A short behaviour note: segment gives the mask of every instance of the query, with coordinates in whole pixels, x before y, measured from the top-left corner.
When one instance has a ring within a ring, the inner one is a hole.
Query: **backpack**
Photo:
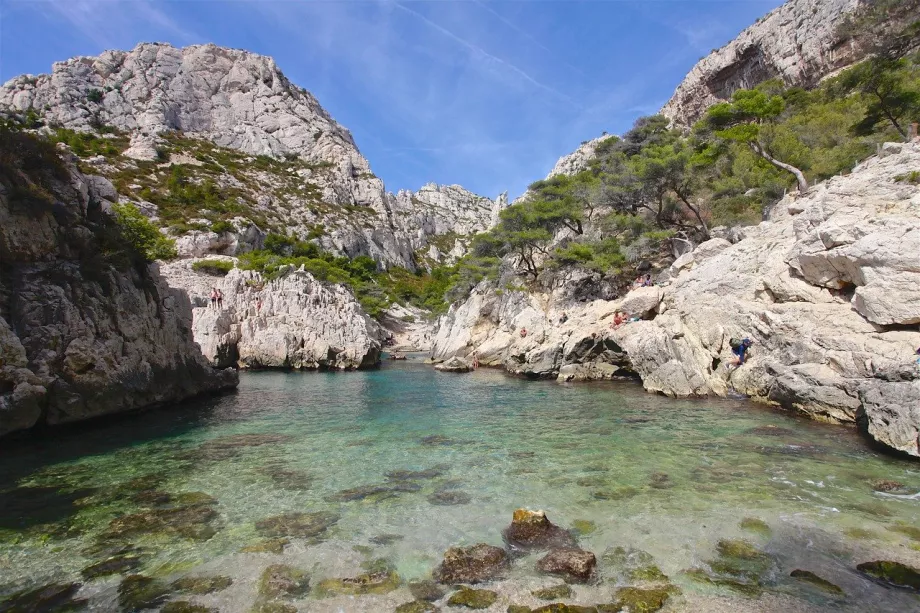
[[[730,346],[733,350],[737,349],[742,346],[743,342],[741,339],[735,338],[734,337],[729,340],[729,344]]]

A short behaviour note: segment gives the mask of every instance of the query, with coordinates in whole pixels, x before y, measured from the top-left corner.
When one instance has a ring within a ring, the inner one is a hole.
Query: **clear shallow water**
[[[594,531],[579,538],[581,546],[599,555],[600,582],[576,589],[575,602],[606,602],[623,577],[605,566],[603,554],[618,545],[645,550],[684,593],[669,604],[670,610],[789,610],[920,611],[919,596],[875,584],[853,571],[856,563],[886,558],[920,566],[920,501],[874,492],[873,480],[900,481],[908,493],[920,491],[920,465],[876,454],[850,429],[818,424],[744,402],[664,399],[629,384],[561,384],[518,380],[486,370],[462,376],[439,373],[411,360],[362,373],[243,373],[238,393],[199,404],[67,431],[42,440],[6,443],[0,459],[0,595],[53,582],[81,581],[81,570],[129,545],[137,548],[136,571],[168,582],[184,575],[219,574],[234,578],[231,589],[192,599],[228,611],[247,611],[256,597],[258,575],[268,564],[284,562],[309,571],[314,585],[324,578],[354,576],[369,559],[387,558],[405,581],[427,577],[450,545],[501,544],[501,533],[516,507],[543,508],[553,522],[568,528],[578,520],[593,522]],[[761,600],[691,579],[681,571],[713,561],[718,540],[744,537],[771,556]],[[239,552],[271,535],[256,522],[294,512],[323,513],[336,522],[312,538],[292,538],[282,554]],[[300,610],[389,610],[412,597],[403,588],[384,596],[319,598],[314,594],[295,601]],[[535,605],[529,590],[559,582],[540,577],[528,557],[515,563],[509,579],[496,585],[503,596],[493,609],[504,611],[509,602]],[[79,593],[93,610],[116,610],[117,574],[85,582]],[[795,567],[810,570],[842,587],[846,597],[831,597],[787,577]],[[389,471],[433,469],[430,475],[403,480],[395,492]],[[746,517],[762,519],[771,527],[770,535],[744,531],[739,524]],[[201,497],[178,500],[182,492],[202,492],[214,498],[199,515]],[[188,515],[142,515],[163,508],[187,509]]]

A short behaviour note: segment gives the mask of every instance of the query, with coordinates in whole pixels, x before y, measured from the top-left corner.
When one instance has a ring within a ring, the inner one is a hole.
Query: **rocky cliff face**
[[[226,277],[215,277],[193,271],[194,258],[162,265],[162,273],[171,286],[184,288],[193,303],[193,333],[205,356],[217,367],[238,366],[249,368],[332,369],[343,370],[372,367],[379,364],[383,330],[363,310],[352,294],[341,285],[322,284],[307,272],[291,270],[276,280],[266,281],[258,273],[233,269]],[[225,297],[219,307],[210,303],[211,288],[219,288]]]
[[[729,99],[736,89],[750,88],[765,80],[779,78],[789,85],[811,86],[828,74],[861,58],[863,52],[854,38],[839,36],[838,29],[848,14],[859,7],[861,0],[791,0],[766,15],[725,46],[711,53],[696,64],[660,112],[680,125],[692,125],[711,104]]]
[[[920,145],[889,144],[880,155],[861,164],[851,175],[838,177],[816,186],[803,197],[789,196],[775,207],[774,218],[746,231],[745,237],[734,244],[716,237],[674,262],[667,286],[636,289],[618,300],[580,300],[574,289],[585,281],[572,275],[544,293],[498,292],[488,284],[481,285],[465,303],[456,306],[441,320],[431,354],[438,359],[478,352],[482,363],[501,365],[513,372],[535,376],[559,376],[563,379],[602,378],[630,372],[640,376],[647,390],[676,396],[742,393],[828,421],[859,423],[876,442],[920,458],[920,372],[913,363],[920,337],[920,188],[903,179],[920,165]],[[733,369],[729,338],[750,337],[755,343],[745,366]],[[617,310],[639,320],[613,329],[610,324]],[[559,323],[564,311],[568,321]]]
[[[232,194],[247,213],[243,229],[264,218],[280,218],[280,224],[306,238],[322,226],[325,247],[345,255],[368,255],[386,264],[415,268],[415,251],[428,247],[440,233],[487,227],[492,219],[492,203],[459,187],[426,186],[416,193],[389,194],[358,150],[350,133],[330,116],[309,92],[291,83],[269,57],[213,45],[198,45],[180,49],[164,44],[141,44],[131,51],[108,51],[97,57],[80,57],[54,64],[51,75],[16,77],[0,88],[0,110],[38,112],[47,122],[86,132],[106,125],[131,137],[129,145],[117,159],[95,160],[100,172],[115,180],[122,197],[139,203],[154,216],[157,206],[145,202],[144,191],[163,186],[135,179],[138,175],[150,177],[153,169],[168,170],[170,165],[183,165],[195,182],[209,178]],[[234,238],[214,235],[194,235],[186,255],[200,255],[204,245],[212,252],[231,253],[230,244],[247,244]],[[201,141],[254,157],[230,160],[219,152],[200,146]],[[407,220],[405,207],[418,201],[424,210],[413,210]],[[270,156],[280,163],[256,162],[255,156]]]
[[[173,403],[199,394],[236,387],[236,372],[213,370],[192,340],[190,303],[184,292],[170,288],[160,277],[156,266],[112,261],[112,252],[121,245],[110,235],[111,223],[102,209],[107,181],[82,175],[72,165],[60,167],[46,159],[40,164],[25,163],[14,157],[0,157],[0,388],[0,435],[41,425],[55,425],[166,403]]]

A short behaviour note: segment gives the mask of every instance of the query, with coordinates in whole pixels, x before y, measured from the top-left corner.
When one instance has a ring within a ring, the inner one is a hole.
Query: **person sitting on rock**
[[[650,287],[654,285],[654,283],[651,278],[651,274],[646,274],[645,278],[642,283],[642,287]]]
[[[732,348],[732,353],[737,356],[736,365],[739,367],[744,364],[746,357],[746,352],[754,342],[749,338],[744,338],[743,340],[731,339],[730,344]]]
[[[562,324],[566,323],[568,319],[567,314],[564,312],[563,312],[560,318],[559,323]]]
[[[526,327],[520,329],[520,336],[523,338],[527,336],[527,331]]]

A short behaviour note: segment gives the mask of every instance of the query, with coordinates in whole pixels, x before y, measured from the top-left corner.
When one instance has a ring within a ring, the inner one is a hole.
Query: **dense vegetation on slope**
[[[499,226],[475,239],[470,252],[459,264],[452,296],[460,296],[484,277],[496,278],[503,258],[513,261],[516,271],[535,281],[543,271],[570,265],[625,280],[632,277],[640,260],[654,261],[670,252],[670,239],[706,240],[712,227],[759,223],[771,206],[789,190],[805,190],[814,183],[851,170],[854,165],[874,152],[880,142],[905,139],[911,123],[920,120],[920,55],[913,52],[918,38],[893,37],[889,46],[876,48],[874,56],[810,90],[784,87],[779,81],[767,81],[750,90],[738,90],[730,102],[713,106],[689,134],[670,127],[664,116],[641,117],[622,138],[612,136],[600,143],[588,168],[572,176],[560,175],[532,184],[526,198],[502,211]]]

